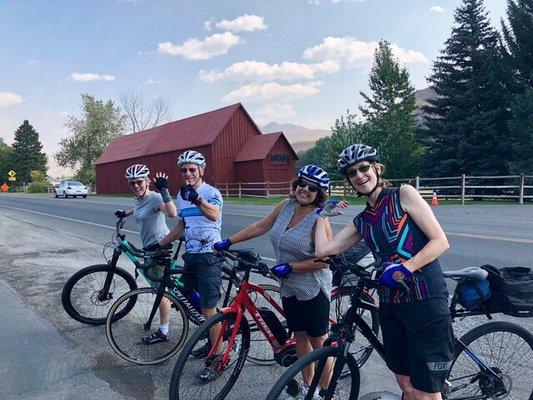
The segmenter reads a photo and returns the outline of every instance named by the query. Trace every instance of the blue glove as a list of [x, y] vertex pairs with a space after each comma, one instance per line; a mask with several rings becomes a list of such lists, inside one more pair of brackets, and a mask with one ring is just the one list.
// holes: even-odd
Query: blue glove
[[293, 268], [291, 264], [289, 263], [282, 263], [277, 265], [276, 265], [270, 269], [271, 273], [280, 278], [283, 278], [287, 276], [292, 272]]
[[225, 251], [229, 249], [232, 244], [230, 240], [231, 239], [227, 239], [214, 243], [213, 247], [215, 251]]
[[181, 186], [180, 191], [180, 195], [182, 199], [186, 201], [191, 201], [189, 202], [194, 203], [199, 199], [199, 195], [197, 191], [191, 186]]
[[391, 288], [396, 288], [398, 284], [397, 283], [396, 279], [393, 278], [393, 276], [396, 272], [400, 272], [404, 274], [404, 278], [403, 279], [408, 277], [412, 275], [412, 272], [407, 269], [402, 263], [396, 264], [388, 262], [381, 264], [386, 267], [379, 279], [379, 281], [383, 286]]

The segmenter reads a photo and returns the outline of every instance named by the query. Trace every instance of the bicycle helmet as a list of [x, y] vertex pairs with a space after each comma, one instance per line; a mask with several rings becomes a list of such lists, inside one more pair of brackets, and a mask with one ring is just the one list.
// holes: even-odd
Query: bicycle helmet
[[127, 168], [125, 172], [125, 177], [127, 180], [138, 179], [144, 179], [148, 177], [150, 173], [150, 172], [147, 166], [143, 164], [134, 164]]
[[355, 144], [346, 148], [342, 151], [340, 155], [337, 163], [338, 171], [344, 175], [345, 175], [348, 167], [362, 161], [379, 162], [380, 160], [379, 154], [375, 148], [362, 144]]
[[205, 167], [206, 166], [205, 157], [200, 153], [196, 151], [192, 150], [188, 150], [179, 155], [177, 163], [180, 167], [185, 164], [186, 164], [190, 163], [195, 164], [201, 167]]
[[298, 171], [297, 178], [303, 178], [309, 181], [314, 183], [319, 186], [321, 190], [326, 191], [329, 187], [330, 179], [326, 171], [322, 168], [318, 166], [314, 165], [306, 165]]

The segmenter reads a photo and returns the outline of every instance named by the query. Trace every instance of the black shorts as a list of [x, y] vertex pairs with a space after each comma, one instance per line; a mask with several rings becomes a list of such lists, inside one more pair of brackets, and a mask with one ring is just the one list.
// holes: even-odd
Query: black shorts
[[180, 278], [181, 282], [185, 284], [186, 288], [197, 288], [200, 295], [200, 304], [202, 309], [207, 309], [216, 307], [220, 296], [220, 290], [222, 278], [222, 268], [223, 262], [222, 258], [212, 253], [185, 253], [182, 257], [185, 262], [184, 270], [193, 272], [184, 274]]
[[[447, 302], [442, 299], [428, 299], [404, 304], [386, 305], [381, 307], [379, 314], [385, 350], [385, 358], [387, 365], [392, 372], [409, 377], [414, 388], [429, 393], [440, 393], [453, 359], [454, 341], [451, 319], [448, 313], [443, 312], [443, 306]], [[418, 320], [412, 317], [421, 316]]]
[[294, 332], [300, 332], [305, 331], [309, 337], [320, 337], [327, 333], [329, 329], [329, 318], [330, 302], [323, 292], [319, 291], [318, 295], [309, 300], [304, 301], [298, 300], [295, 296], [287, 297], [282, 297], [282, 302], [288, 328]]

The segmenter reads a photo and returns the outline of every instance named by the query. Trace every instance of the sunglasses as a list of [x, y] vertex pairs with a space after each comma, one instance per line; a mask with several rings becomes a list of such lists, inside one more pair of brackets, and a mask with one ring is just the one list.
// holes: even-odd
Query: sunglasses
[[356, 176], [357, 174], [357, 172], [364, 173], [368, 172], [372, 165], [373, 164], [367, 164], [356, 168], [353, 168], [347, 171], [347, 176], [350, 178], [352, 178]]
[[138, 180], [136, 181], [130, 181], [129, 183], [131, 187], [134, 187], [136, 185], [141, 186], [144, 181], [145, 180]]
[[298, 187], [303, 188], [307, 187], [308, 191], [311, 192], [317, 192], [319, 189], [319, 187], [313, 184], [311, 184], [303, 180], [299, 180], [297, 184]]
[[194, 174], [197, 170], [198, 172], [198, 168], [180, 168], [181, 173], [186, 174], [184, 173], [190, 172], [188, 173], [192, 173]]

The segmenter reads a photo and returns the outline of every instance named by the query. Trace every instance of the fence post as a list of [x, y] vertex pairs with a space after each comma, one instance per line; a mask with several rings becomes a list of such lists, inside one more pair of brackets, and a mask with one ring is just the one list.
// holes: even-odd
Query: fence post
[[465, 190], [466, 179], [465, 174], [462, 174], [461, 177], [461, 204], [464, 205], [465, 203], [465, 196], [466, 188]]
[[418, 192], [419, 190], [419, 176], [416, 176], [415, 179], [415, 188]]
[[270, 183], [268, 180], [266, 183], [266, 197], [269, 197], [270, 191]]
[[226, 182], [226, 197], [229, 197], [229, 184], [230, 183]]
[[242, 196], [242, 190], [241, 181], [239, 181], [238, 184], [238, 197], [241, 198]]
[[519, 204], [523, 205], [524, 195], [525, 175], [526, 174], [522, 173], [521, 172], [520, 177], [519, 196]]
[[346, 199], [346, 194], [347, 196], [346, 189], [346, 180], [343, 180], [343, 199]]

